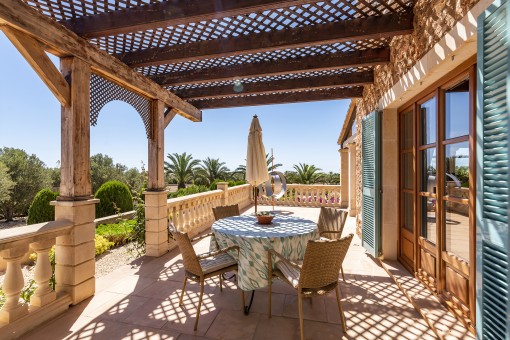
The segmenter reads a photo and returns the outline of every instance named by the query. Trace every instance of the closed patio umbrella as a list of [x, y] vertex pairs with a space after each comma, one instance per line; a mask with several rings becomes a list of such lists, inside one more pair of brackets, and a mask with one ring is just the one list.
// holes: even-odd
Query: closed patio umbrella
[[[246, 164], [246, 181], [255, 187], [269, 180], [269, 176], [267, 166], [265, 149], [262, 140], [262, 130], [257, 116], [255, 115], [252, 120], [249, 132], [248, 140]], [[255, 212], [257, 212], [257, 193], [255, 196]]]

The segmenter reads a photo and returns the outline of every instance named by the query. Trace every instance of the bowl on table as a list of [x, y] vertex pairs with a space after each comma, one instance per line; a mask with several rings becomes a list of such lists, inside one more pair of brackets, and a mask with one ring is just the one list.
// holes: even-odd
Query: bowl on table
[[262, 212], [258, 212], [257, 211], [256, 216], [258, 223], [259, 224], [263, 225], [267, 225], [271, 224], [274, 217], [274, 214], [270, 212], [264, 211]]

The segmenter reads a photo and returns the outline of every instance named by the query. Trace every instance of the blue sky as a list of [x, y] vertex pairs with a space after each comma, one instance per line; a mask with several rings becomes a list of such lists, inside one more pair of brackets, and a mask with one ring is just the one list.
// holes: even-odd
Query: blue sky
[[[303, 163], [313, 164], [325, 171], [339, 172], [339, 157], [337, 141], [348, 106], [349, 100], [342, 100], [224, 109], [204, 110], [202, 123], [194, 123], [179, 116], [175, 118], [165, 130], [165, 153], [184, 152], [191, 153], [194, 158], [203, 159], [207, 157], [219, 158], [232, 170], [245, 161], [248, 130], [253, 115], [258, 114], [263, 130], [263, 139], [267, 153], [273, 148], [277, 163], [283, 163], [283, 170], [290, 170], [294, 164]], [[31, 154], [35, 154], [49, 166], [55, 166], [60, 158], [60, 104], [4, 35], [0, 33], [0, 146], [21, 148]], [[142, 120], [131, 106], [122, 102], [111, 102], [104, 107], [99, 116], [98, 125], [91, 127], [91, 154], [101, 153], [109, 155], [116, 162], [139, 168], [142, 161], [147, 164], [147, 141]]]

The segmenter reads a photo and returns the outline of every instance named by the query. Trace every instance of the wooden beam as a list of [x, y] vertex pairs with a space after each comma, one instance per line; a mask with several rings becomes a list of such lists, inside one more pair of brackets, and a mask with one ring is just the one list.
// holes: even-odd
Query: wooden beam
[[63, 106], [69, 106], [71, 103], [71, 93], [69, 85], [60, 72], [47, 55], [38, 41], [23, 33], [7, 26], [1, 26], [0, 28], [38, 75]]
[[263, 82], [249, 83], [235, 85], [227, 85], [206, 87], [194, 88], [176, 91], [174, 92], [180, 97], [186, 99], [211, 98], [240, 95], [272, 93], [287, 92], [291, 90], [318, 89], [352, 86], [373, 83], [374, 76], [372, 71], [367, 71], [348, 74], [308, 77], [297, 79], [288, 79]]
[[175, 110], [171, 109], [170, 109], [165, 112], [164, 119], [164, 127], [166, 128], [176, 115], [177, 113]]
[[159, 100], [154, 100], [152, 103], [151, 118], [152, 116], [152, 126], [151, 137], [148, 142], [148, 190], [153, 191], [159, 191], [164, 190], [165, 186], [164, 169], [164, 132], [165, 124], [164, 120], [165, 104]]
[[209, 0], [173, 0], [141, 6], [89, 16], [69, 20], [62, 23], [81, 36], [88, 38], [95, 38], [159, 28], [187, 24], [193, 22], [209, 21], [209, 20], [242, 15], [292, 6], [297, 6], [311, 2], [309, 0]]
[[168, 106], [178, 110], [179, 114], [193, 121], [201, 121], [201, 114], [199, 110], [130, 68], [115, 58], [93, 46], [84, 39], [19, 0], [1, 0], [0, 5], [0, 25], [7, 25], [28, 34], [50, 48], [53, 53], [60, 57], [73, 56], [79, 58], [89, 64], [94, 72], [130, 90], [152, 99], [160, 99]]
[[362, 97], [363, 91], [363, 87], [353, 87], [351, 88], [339, 88], [316, 91], [307, 91], [264, 95], [248, 96], [243, 96], [224, 98], [205, 100], [190, 100], [191, 103], [201, 109], [212, 109], [233, 107], [252, 106], [275, 104], [283, 104], [299, 102], [307, 102], [328, 100], [343, 99], [357, 97]]
[[336, 69], [369, 66], [374, 65], [387, 64], [390, 60], [390, 52], [389, 48], [381, 48], [360, 51], [348, 52], [342, 52], [320, 56], [311, 56], [296, 58], [292, 58], [276, 61], [266, 61], [232, 66], [228, 66], [194, 69], [178, 72], [169, 73], [152, 77], [154, 81], [164, 86], [189, 84], [227, 80], [231, 80], [236, 77], [245, 78], [267, 76], [274, 76], [283, 74]]
[[184, 44], [175, 44], [170, 46], [151, 48], [139, 51], [123, 53], [118, 56], [122, 61], [132, 67], [137, 67], [195, 61], [206, 58], [216, 58], [294, 48], [316, 45], [371, 39], [376, 39], [411, 33], [413, 29], [413, 12], [403, 14], [389, 14], [322, 24], [260, 33]]

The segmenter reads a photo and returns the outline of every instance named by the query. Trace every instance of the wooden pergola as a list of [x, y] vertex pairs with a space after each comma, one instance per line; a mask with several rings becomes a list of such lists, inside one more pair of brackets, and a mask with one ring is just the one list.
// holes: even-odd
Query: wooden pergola
[[[292, 0], [1, 0], [0, 5], [0, 27], [60, 102], [62, 107], [61, 176], [60, 195], [56, 204], [56, 220], [72, 221], [73, 229], [70, 235], [57, 238], [57, 253], [64, 252], [68, 257], [57, 258], [58, 285], [71, 296], [75, 304], [94, 293], [94, 251], [87, 248], [94, 236], [94, 203], [90, 184], [90, 123], [94, 124], [103, 105], [112, 100], [124, 100], [135, 107], [145, 124], [148, 140], [148, 160], [149, 183], [146, 195], [146, 232], [147, 256], [160, 256], [168, 250], [166, 195], [164, 177], [164, 129], [177, 114], [193, 121], [201, 121], [203, 109], [362, 97], [363, 85], [373, 83], [374, 68], [390, 61], [390, 42], [392, 37], [413, 32], [413, 0], [330, 0], [324, 1]], [[61, 58], [60, 70], [51, 62], [46, 52]]]

